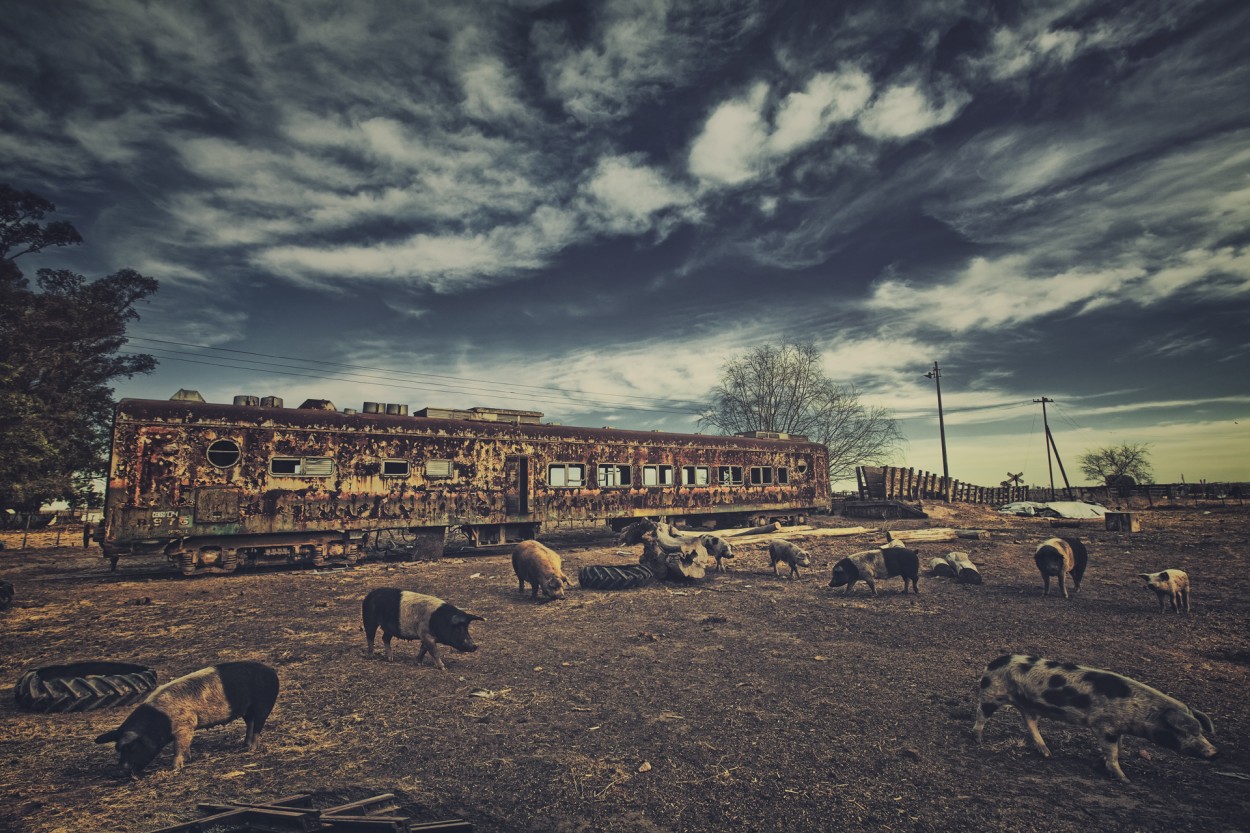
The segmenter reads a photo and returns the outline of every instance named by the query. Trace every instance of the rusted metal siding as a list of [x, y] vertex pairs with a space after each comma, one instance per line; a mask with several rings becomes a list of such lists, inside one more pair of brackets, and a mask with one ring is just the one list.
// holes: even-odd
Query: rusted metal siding
[[[829, 505], [825, 448], [815, 443], [528, 424], [511, 424], [401, 416], [125, 399], [117, 409], [108, 491], [105, 541], [115, 546], [128, 542], [224, 536], [559, 521], [642, 516], [799, 510]], [[672, 465], [678, 484], [682, 466], [741, 466], [748, 475], [751, 466], [787, 467], [792, 477], [788, 486], [639, 486], [643, 465]], [[302, 477], [270, 473], [270, 461], [276, 457], [333, 459], [332, 477]], [[549, 463], [584, 463], [587, 484], [580, 488], [555, 488], [546, 483]], [[598, 488], [594, 463], [632, 465], [636, 481], [628, 488]], [[237, 442], [242, 454], [238, 464], [219, 469], [205, 457], [209, 444], [221, 439]], [[382, 460], [409, 460], [411, 473], [404, 477], [382, 477]], [[430, 478], [424, 472], [427, 460], [451, 460], [451, 478]], [[517, 459], [528, 459], [528, 482], [519, 484]], [[806, 465], [807, 475], [798, 476], [799, 463]]]

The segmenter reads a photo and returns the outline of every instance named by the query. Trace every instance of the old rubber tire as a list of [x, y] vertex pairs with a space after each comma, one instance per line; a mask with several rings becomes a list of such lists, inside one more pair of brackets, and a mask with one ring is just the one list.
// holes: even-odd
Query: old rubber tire
[[643, 585], [653, 577], [651, 571], [641, 565], [590, 565], [581, 567], [578, 575], [580, 587], [588, 589], [609, 590], [620, 590], [633, 588]]
[[64, 713], [127, 705], [139, 702], [156, 687], [156, 672], [150, 668], [132, 663], [97, 661], [45, 667], [29, 671], [22, 675], [14, 686], [14, 697], [19, 708], [31, 711]]

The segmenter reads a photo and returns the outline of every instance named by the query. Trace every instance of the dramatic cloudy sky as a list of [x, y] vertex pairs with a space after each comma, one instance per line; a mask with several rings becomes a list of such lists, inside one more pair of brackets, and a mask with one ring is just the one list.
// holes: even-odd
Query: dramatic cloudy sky
[[1071, 475], [1082, 451], [1121, 442], [1150, 442], [1159, 482], [1250, 478], [1250, 3], [1171, 0], [1024, 3], [605, 0], [601, 2], [97, 2], [7, 3], [0, 21], [0, 181], [47, 196], [87, 239], [76, 251], [22, 259], [24, 269], [63, 265], [92, 276], [131, 266], [162, 284], [134, 329], [134, 347], [163, 357], [155, 374], [119, 385], [119, 395], [164, 398], [184, 386], [221, 402], [238, 393], [330, 398], [343, 408], [368, 399], [422, 405], [532, 407], [565, 424], [692, 430], [694, 409], [729, 356], [781, 338], [816, 341], [830, 376], [859, 388], [866, 403], [893, 408], [909, 440], [895, 462], [940, 472], [935, 389], [921, 374], [940, 361], [952, 476], [989, 485], [1021, 469], [1030, 483], [1047, 480], [1039, 396], [1052, 397], [1051, 426]]

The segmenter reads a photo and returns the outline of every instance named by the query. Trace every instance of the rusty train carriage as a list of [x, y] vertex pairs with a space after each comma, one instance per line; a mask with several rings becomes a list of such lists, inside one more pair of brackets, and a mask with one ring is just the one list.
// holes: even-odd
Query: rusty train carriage
[[796, 438], [731, 437], [570, 427], [521, 420], [521, 412], [480, 409], [422, 415], [340, 412], [324, 400], [310, 400], [298, 408], [210, 404], [199, 401], [122, 400], [116, 411], [103, 537], [104, 554], [115, 565], [123, 555], [162, 552], [188, 575], [198, 572], [232, 572], [244, 560], [354, 563], [363, 555], [371, 537], [398, 532], [416, 555], [438, 555], [448, 528], [461, 528], [475, 546], [531, 539], [545, 522], [602, 520], [618, 527], [637, 517], [668, 517], [694, 523], [730, 525], [774, 518], [792, 518], [828, 505], [830, 497], [825, 446]]

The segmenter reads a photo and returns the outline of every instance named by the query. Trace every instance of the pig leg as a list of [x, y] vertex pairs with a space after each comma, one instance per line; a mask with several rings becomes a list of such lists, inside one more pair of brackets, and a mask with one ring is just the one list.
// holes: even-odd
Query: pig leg
[[1048, 597], [1050, 590], [1050, 575], [1043, 573], [1042, 576], [1044, 583], [1044, 597]]
[[1023, 721], [1037, 749], [1044, 757], [1049, 758], [1051, 754], [1045, 742], [1041, 736], [1038, 727], [1038, 716], [1022, 710], [1020, 712]]
[[1061, 571], [1058, 577], [1058, 583], [1063, 596], [1066, 600], [1070, 598], [1066, 583], [1065, 573]]
[[990, 701], [986, 701], [981, 699], [979, 695], [974, 695], [974, 708], [975, 718], [972, 730], [975, 741], [979, 744], [982, 742], [982, 735], [985, 724], [991, 715], [998, 709], [1000, 704]]
[[1105, 765], [1108, 773], [1123, 783], [1130, 783], [1130, 779], [1126, 777], [1119, 764], [1119, 746], [1120, 736], [1113, 733], [1095, 731], [1101, 748], [1103, 752]]
[[523, 593], [525, 589], [525, 579], [518, 576], [518, 592]]
[[875, 580], [871, 577], [866, 577], [865, 580], [869, 587], [871, 592], [871, 595], [875, 597], [877, 594], [875, 586]]
[[419, 664], [427, 651], [433, 660], [437, 668], [446, 672], [446, 667], [437, 652], [435, 640], [432, 636], [428, 636], [421, 639], [422, 645], [417, 658]]
[[393, 661], [392, 648], [391, 641], [392, 643], [392, 634], [388, 633], [384, 631], [383, 636], [383, 640], [385, 652], [385, 659], [388, 663]]
[[849, 595], [858, 580], [852, 580], [854, 581], [849, 581], [844, 592], [844, 595]]
[[798, 579], [799, 575], [798, 565], [791, 565], [791, 570], [790, 579]]
[[1159, 611], [1161, 614], [1165, 612], [1166, 605], [1165, 600], [1165, 596], [1164, 592], [1155, 590], [1159, 604]]
[[182, 769], [186, 761], [190, 759], [190, 746], [193, 734], [193, 728], [188, 727], [176, 729], [173, 734], [175, 746], [175, 755], [173, 763], [173, 771], [178, 771]]
[[1190, 612], [1190, 594], [1188, 589], [1181, 590], [1184, 607], [1187, 614]]

